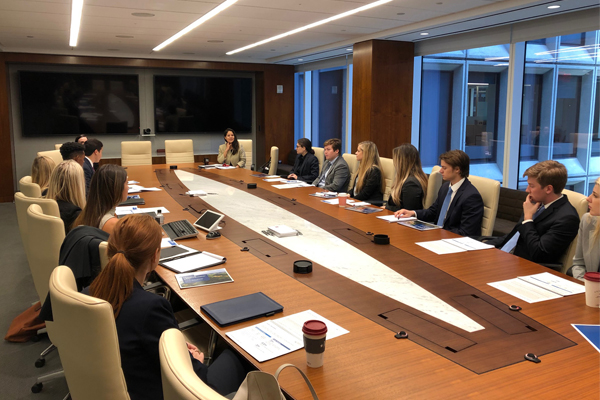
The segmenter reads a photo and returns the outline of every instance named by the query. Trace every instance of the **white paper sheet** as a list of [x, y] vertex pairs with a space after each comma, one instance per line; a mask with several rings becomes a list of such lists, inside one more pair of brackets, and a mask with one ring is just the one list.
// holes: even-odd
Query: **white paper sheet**
[[445, 239], [441, 239], [445, 242], [458, 247], [464, 250], [471, 251], [478, 250], [482, 250], [494, 248], [494, 246], [476, 240], [468, 237], [460, 237], [462, 238]]
[[301, 183], [286, 184], [272, 185], [272, 187], [279, 189], [286, 189], [303, 187], [312, 186], [308, 184], [303, 182]]
[[225, 170], [234, 169], [237, 167], [231, 166], [217, 166], [219, 167], [215, 167], [220, 170]]
[[115, 215], [124, 215], [140, 213], [155, 212], [157, 213], [159, 209], [163, 215], [169, 213], [169, 210], [163, 207], [146, 207], [142, 208], [135, 206], [119, 206], [115, 208]]
[[412, 220], [416, 220], [416, 217], [412, 217], [398, 218], [393, 215], [389, 215], [385, 216], [377, 216], [377, 218], [391, 223], [392, 222], [408, 221]]
[[342, 335], [348, 333], [349, 331], [326, 319], [311, 310], [307, 310], [302, 312], [278, 319], [266, 321], [252, 326], [227, 333], [229, 337], [259, 362], [263, 362], [297, 350], [304, 347], [303, 338], [302, 327], [305, 321], [312, 320], [318, 320], [323, 321], [327, 327], [326, 341]]
[[[371, 204], [367, 202], [352, 200], [348, 200], [347, 198], [346, 203], [347, 205], [358, 206], [366, 206]], [[339, 205], [339, 198], [332, 198], [334, 199], [330, 199], [322, 200], [322, 202], [333, 205]]]
[[179, 273], [189, 272], [219, 264], [217, 263], [224, 258], [207, 252], [202, 252], [181, 258], [177, 258], [170, 261], [161, 262], [162, 265]]
[[490, 283], [487, 284], [489, 285], [514, 296], [529, 303], [534, 303], [547, 300], [560, 298], [563, 296], [538, 287], [518, 278], [513, 279]]
[[268, 179], [263, 179], [263, 181], [268, 182], [283, 182], [287, 181], [283, 178], [266, 178]]
[[548, 272], [520, 277], [518, 278], [522, 280], [557, 294], [565, 296], [583, 293], [585, 292], [585, 286], [581, 284], [569, 281], [569, 280], [559, 277]]
[[463, 252], [467, 251], [459, 247], [453, 245], [442, 240], [436, 240], [438, 241], [421, 242], [417, 242], [416, 244], [439, 255], [449, 254]]

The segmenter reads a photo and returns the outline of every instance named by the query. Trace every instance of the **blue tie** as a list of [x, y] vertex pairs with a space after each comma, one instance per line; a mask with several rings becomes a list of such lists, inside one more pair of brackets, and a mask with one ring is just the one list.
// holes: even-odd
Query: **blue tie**
[[447, 211], [449, 207], [451, 200], [452, 193], [452, 189], [453, 188], [449, 187], [447, 194], [443, 202], [442, 209], [440, 210], [440, 214], [437, 223], [438, 226], [443, 226]]
[[[517, 231], [505, 244], [501, 249], [502, 251], [509, 252], [509, 253], [513, 251], [517, 244], [518, 240], [520, 236], [520, 232]], [[532, 218], [534, 220], [546, 209], [543, 205], [538, 208], [534, 214]]]

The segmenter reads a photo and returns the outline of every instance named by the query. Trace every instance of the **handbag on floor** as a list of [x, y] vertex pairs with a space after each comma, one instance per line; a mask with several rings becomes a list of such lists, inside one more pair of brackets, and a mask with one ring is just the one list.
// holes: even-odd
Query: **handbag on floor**
[[281, 390], [278, 382], [278, 378], [282, 370], [288, 367], [293, 367], [301, 374], [312, 394], [314, 400], [318, 400], [317, 395], [309, 379], [299, 368], [292, 364], [282, 364], [277, 370], [274, 376], [266, 372], [256, 371], [249, 372], [233, 398], [233, 400], [286, 400]]
[[40, 301], [38, 301], [15, 318], [12, 322], [4, 339], [11, 342], [26, 342], [28, 341], [37, 335], [38, 330], [45, 328], [45, 322], [38, 318], [41, 307]]

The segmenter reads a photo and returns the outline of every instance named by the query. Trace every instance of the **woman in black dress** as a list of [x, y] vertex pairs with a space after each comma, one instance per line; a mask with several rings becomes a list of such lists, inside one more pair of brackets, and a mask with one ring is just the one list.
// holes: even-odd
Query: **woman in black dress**
[[426, 197], [428, 178], [422, 170], [420, 156], [418, 150], [411, 144], [404, 144], [393, 149], [393, 162], [395, 169], [395, 178], [386, 207], [393, 212], [401, 209], [418, 210], [423, 209], [423, 204]]

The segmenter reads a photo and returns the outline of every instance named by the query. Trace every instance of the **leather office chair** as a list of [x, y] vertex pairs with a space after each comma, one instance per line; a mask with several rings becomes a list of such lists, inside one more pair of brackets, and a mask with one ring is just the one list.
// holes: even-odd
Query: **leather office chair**
[[57, 266], [51, 274], [49, 288], [54, 317], [53, 338], [58, 349], [68, 386], [73, 399], [99, 400], [130, 399], [121, 365], [119, 346], [113, 310], [108, 302], [77, 292], [75, 279], [70, 268], [65, 266]]
[[109, 260], [109, 258], [107, 254], [107, 248], [108, 244], [105, 240], [99, 244], [99, 248], [100, 264], [102, 269], [106, 266]]
[[270, 160], [271, 160], [270, 164], [269, 175], [276, 175], [277, 173], [279, 158], [279, 151], [278, 147], [274, 146], [271, 147], [270, 156]]
[[147, 165], [152, 165], [152, 149], [151, 142], [147, 141], [123, 141], [121, 144], [121, 165], [124, 166]]
[[500, 182], [487, 178], [471, 175], [468, 178], [478, 191], [482, 197], [484, 208], [484, 212], [482, 222], [482, 227], [481, 236], [491, 236], [493, 232], [496, 216], [498, 209], [500, 189]]
[[350, 174], [351, 176], [355, 174], [357, 172], [359, 163], [358, 162], [355, 154], [344, 153], [342, 156], [343, 158], [347, 163], [349, 167]]
[[320, 147], [312, 147], [312, 148], [315, 152], [315, 156], [316, 156], [319, 162], [319, 175], [321, 172], [324, 161], [324, 149]]
[[54, 161], [55, 165], [57, 165], [63, 161], [62, 155], [61, 155], [59, 150], [50, 150], [48, 151], [41, 151], [37, 153], [37, 156], [46, 156], [50, 158]]
[[430, 174], [428, 179], [427, 194], [424, 205], [424, 208], [429, 208], [437, 198], [438, 192], [442, 184], [442, 177], [439, 172], [440, 166], [434, 166]]
[[62, 144], [55, 144], [55, 150], [60, 150], [60, 149], [62, 146]]
[[166, 162], [167, 164], [182, 163], [193, 163], [194, 159], [193, 140], [189, 139], [182, 140], [165, 140], [165, 146]]
[[383, 202], [388, 200], [395, 175], [395, 170], [393, 164], [393, 160], [389, 158], [381, 157], [380, 159], [382, 166], [383, 170], [382, 172], [384, 176], [385, 182], [385, 191], [383, 197]]
[[61, 218], [56, 200], [40, 198], [33, 198], [25, 196], [23, 193], [17, 192], [14, 197], [19, 228], [24, 248], [25, 248], [26, 254], [28, 253], [28, 242], [27, 237], [28, 233], [27, 214], [27, 210], [31, 204], [39, 204], [45, 214]]
[[31, 176], [25, 176], [19, 180], [19, 189], [25, 196], [35, 198], [41, 198], [41, 190], [38, 184], [32, 182]]
[[245, 169], [252, 170], [253, 159], [252, 140], [248, 139], [240, 139], [238, 141], [241, 147], [243, 147], [246, 156], [246, 160]]
[[164, 400], [224, 400], [227, 399], [216, 392], [202, 381], [196, 374], [193, 369], [185, 339], [181, 331], [172, 328], [167, 330], [162, 333], [159, 344], [159, 351], [163, 391]]
[[[589, 210], [587, 201], [585, 196], [579, 193], [570, 190], [564, 189], [562, 192], [562, 194], [566, 195], [570, 203], [576, 210], [578, 214], [580, 219]], [[573, 261], [573, 257], [575, 253], [577, 241], [578, 237], [576, 237], [571, 243], [565, 253], [561, 258], [560, 263], [562, 264], [562, 268], [559, 270], [563, 273], [566, 273], [568, 269], [572, 266]]]

